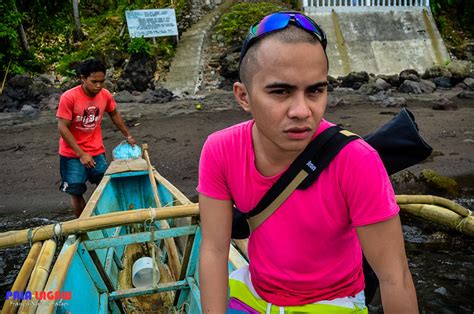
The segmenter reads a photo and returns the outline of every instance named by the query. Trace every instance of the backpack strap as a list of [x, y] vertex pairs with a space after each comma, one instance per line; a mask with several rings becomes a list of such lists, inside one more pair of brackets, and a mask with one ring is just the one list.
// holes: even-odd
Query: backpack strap
[[324, 131], [315, 138], [311, 142], [267, 192], [259, 202], [255, 208], [246, 215], [248, 220], [251, 232], [255, 229], [276, 211], [295, 189], [306, 189], [318, 178], [321, 173], [330, 163], [343, 147], [352, 141], [359, 138], [359, 136], [351, 132], [344, 130], [338, 126], [332, 126]]

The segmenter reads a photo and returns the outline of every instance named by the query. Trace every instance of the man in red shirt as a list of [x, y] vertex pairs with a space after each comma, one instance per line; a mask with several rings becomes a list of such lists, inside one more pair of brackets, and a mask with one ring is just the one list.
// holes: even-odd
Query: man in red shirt
[[75, 215], [79, 218], [85, 206], [84, 194], [87, 188], [85, 183], [88, 181], [94, 184], [98, 184], [102, 178], [107, 168], [105, 157], [105, 149], [102, 138], [101, 123], [103, 115], [106, 111], [113, 122], [126, 138], [129, 144], [135, 145], [136, 141], [131, 135], [116, 107], [116, 103], [110, 92], [104, 88], [106, 69], [104, 64], [99, 61], [91, 59], [83, 62], [80, 68], [82, 84], [67, 91], [61, 96], [57, 113], [58, 123], [58, 128], [60, 135], [59, 151], [60, 159], [60, 169], [62, 181], [60, 190], [71, 195], [71, 200]]

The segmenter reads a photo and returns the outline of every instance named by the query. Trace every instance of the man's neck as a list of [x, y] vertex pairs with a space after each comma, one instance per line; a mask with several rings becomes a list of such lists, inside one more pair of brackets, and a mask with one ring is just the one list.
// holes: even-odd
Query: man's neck
[[84, 86], [84, 84], [81, 84], [81, 88], [82, 90], [88, 97], [93, 98], [97, 95], [94, 94], [90, 94]]
[[255, 165], [257, 169], [263, 176], [270, 177], [276, 175], [280, 173], [288, 167], [296, 158], [300, 152], [294, 151], [290, 151], [284, 152], [272, 143], [265, 141], [265, 139], [258, 135], [258, 131], [255, 124], [252, 129], [252, 135], [253, 145], [255, 157]]

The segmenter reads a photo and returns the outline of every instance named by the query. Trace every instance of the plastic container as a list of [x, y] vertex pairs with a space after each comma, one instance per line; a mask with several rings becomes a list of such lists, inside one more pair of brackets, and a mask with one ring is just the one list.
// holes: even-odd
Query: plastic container
[[155, 280], [157, 284], [160, 279], [160, 273], [158, 268], [153, 269], [153, 259], [150, 257], [142, 257], [135, 261], [132, 267], [132, 283], [134, 287], [139, 288], [145, 288], [153, 286], [153, 271], [155, 271]]
[[126, 141], [122, 141], [121, 143], [114, 148], [112, 152], [113, 158], [115, 160], [127, 160], [140, 158], [142, 154], [142, 150], [141, 149], [138, 145], [134, 145], [133, 147], [127, 142]]

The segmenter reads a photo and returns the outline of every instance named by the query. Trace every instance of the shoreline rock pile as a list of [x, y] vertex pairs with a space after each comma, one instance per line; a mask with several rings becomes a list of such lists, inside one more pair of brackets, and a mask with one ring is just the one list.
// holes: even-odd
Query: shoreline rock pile
[[[357, 93], [368, 96], [369, 100], [383, 107], [401, 107], [406, 105], [406, 99], [399, 94], [428, 94], [438, 90], [459, 89], [458, 98], [474, 99], [474, 64], [467, 61], [454, 61], [446, 66], [435, 66], [428, 69], [422, 74], [412, 69], [406, 69], [395, 75], [376, 75], [363, 72], [351, 72], [347, 76], [335, 78], [329, 77], [329, 91], [340, 89], [352, 90]], [[62, 83], [53, 77], [43, 74], [38, 76], [16, 75], [8, 81], [3, 93], [0, 97], [0, 112], [22, 112], [27, 115], [34, 115], [43, 110], [56, 110], [61, 93], [81, 82], [77, 79], [68, 80]], [[138, 71], [136, 65], [133, 70], [129, 71], [131, 78], [122, 77], [114, 83], [109, 75], [106, 85], [109, 90], [116, 91], [115, 98], [117, 102], [126, 103], [165, 103], [176, 97], [168, 90], [160, 88], [158, 84], [149, 84], [136, 80]], [[227, 77], [221, 76], [220, 88], [227, 89], [232, 85], [228, 83], [237, 79], [236, 72], [221, 68], [221, 73], [225, 73]], [[453, 110], [458, 109], [451, 99], [439, 99], [432, 108], [436, 110]], [[341, 101], [337, 101], [328, 105], [336, 106]], [[399, 97], [393, 97], [394, 92], [398, 93]]]

